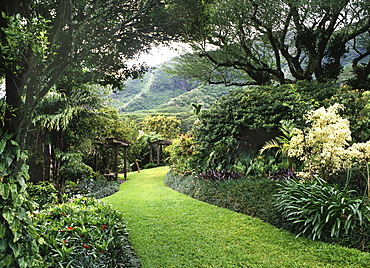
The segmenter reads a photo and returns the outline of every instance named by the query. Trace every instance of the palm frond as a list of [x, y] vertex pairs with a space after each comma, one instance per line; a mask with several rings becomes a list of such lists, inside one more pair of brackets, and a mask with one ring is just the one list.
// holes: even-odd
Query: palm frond
[[35, 117], [33, 121], [36, 123], [38, 123], [43, 127], [49, 130], [58, 130], [56, 131], [65, 130], [68, 126], [68, 125], [78, 111], [80, 107], [67, 107], [66, 109], [60, 110], [55, 114], [42, 114]]
[[48, 108], [51, 107], [56, 107], [54, 106], [58, 103], [61, 103], [66, 101], [66, 97], [64, 93], [59, 92], [55, 91], [50, 91], [43, 97], [37, 107], [39, 110], [43, 110]]
[[260, 150], [260, 154], [261, 154], [265, 151], [267, 150], [276, 149], [281, 150], [281, 146], [277, 140], [273, 139], [272, 139], [268, 141], [266, 141], [266, 142]]

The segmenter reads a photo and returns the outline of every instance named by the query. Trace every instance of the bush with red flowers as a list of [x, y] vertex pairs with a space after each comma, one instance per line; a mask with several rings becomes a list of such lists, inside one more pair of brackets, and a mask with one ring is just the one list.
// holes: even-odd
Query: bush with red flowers
[[68, 203], [57, 205], [53, 205], [41, 211], [37, 216], [38, 222], [37, 227], [39, 233], [44, 241], [40, 249], [41, 254], [47, 267], [140, 267], [139, 262], [130, 246], [128, 239], [123, 217], [121, 213], [113, 209], [108, 205], [95, 199], [81, 198]]

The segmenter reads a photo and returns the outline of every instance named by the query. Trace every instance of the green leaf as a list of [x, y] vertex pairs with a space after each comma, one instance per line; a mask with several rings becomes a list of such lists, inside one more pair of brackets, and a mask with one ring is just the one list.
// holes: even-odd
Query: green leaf
[[2, 154], [4, 150], [7, 143], [7, 140], [1, 140], [0, 143], [0, 154]]
[[17, 261], [20, 267], [22, 268], [25, 267], [23, 268], [29, 267], [29, 263], [23, 258], [18, 258]]
[[14, 235], [13, 240], [14, 243], [17, 243], [20, 237], [21, 238], [22, 237], [22, 233], [17, 231], [14, 231], [13, 234]]
[[16, 259], [20, 254], [21, 253], [20, 250], [19, 245], [16, 243], [11, 242], [13, 241], [9, 241], [9, 244], [8, 242], [9, 247], [13, 250], [13, 254]]
[[[20, 221], [16, 216], [13, 221], [9, 224], [9, 228], [13, 231], [14, 235], [15, 236], [16, 236], [15, 233], [17, 233], [18, 230], [21, 225]], [[15, 239], [14, 243], [17, 239], [13, 238]], [[20, 236], [20, 233], [19, 234]]]
[[3, 214], [4, 219], [10, 224], [14, 219], [15, 215], [16, 214], [7, 207], [5, 207], [2, 214]]
[[4, 175], [5, 171], [4, 173], [5, 170], [5, 163], [2, 161], [0, 161], [0, 173], [3, 177], [5, 174]]
[[27, 186], [23, 177], [19, 176], [18, 175], [17, 180], [20, 185], [22, 189], [22, 190], [27, 188]]
[[1, 182], [0, 183], [0, 197], [1, 195], [2, 199], [7, 200], [9, 196], [10, 191], [9, 190], [9, 184]]
[[[1, 222], [0, 227], [0, 238], [2, 241], [5, 235], [6, 231], [6, 229], [5, 222]], [[1, 247], [0, 250], [1, 252]]]
[[14, 256], [9, 254], [10, 255], [6, 255], [1, 261], [0, 259], [0, 267], [11, 267], [14, 262]]
[[10, 184], [10, 189], [12, 196], [12, 200], [14, 201], [18, 199], [19, 198], [18, 195], [18, 188], [16, 184]]
[[[7, 240], [6, 238], [2, 238], [1, 240], [0, 238], [0, 252], [5, 252], [7, 247]], [[0, 267], [2, 267], [1, 265]]]

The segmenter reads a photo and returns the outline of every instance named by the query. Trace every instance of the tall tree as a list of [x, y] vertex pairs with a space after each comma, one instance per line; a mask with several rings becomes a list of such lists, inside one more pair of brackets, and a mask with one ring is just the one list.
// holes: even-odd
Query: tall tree
[[169, 40], [170, 36], [167, 34], [168, 16], [162, 0], [99, 1], [85, 0], [81, 1], [73, 0], [52, 1], [48, 0], [39, 1], [27, 0], [8, 1], [2, 0], [0, 4], [0, 10], [3, 15], [0, 22], [1, 29], [0, 74], [5, 77], [7, 110], [4, 129], [10, 133], [16, 133], [16, 140], [24, 147], [25, 131], [29, 125], [31, 112], [44, 95], [56, 84], [63, 82], [62, 77], [67, 81], [72, 77], [78, 77], [85, 80], [102, 84], [112, 84], [116, 87], [120, 87], [123, 79], [132, 76], [136, 76], [138, 71], [142, 71], [140, 67], [129, 68], [125, 61], [140, 51], [147, 49], [154, 43]]
[[142, 126], [142, 131], [146, 133], [150, 133], [153, 132], [162, 136], [163, 138], [168, 139], [172, 139], [176, 138], [179, 134], [180, 133], [180, 129], [181, 121], [179, 120], [174, 116], [168, 116], [168, 117], [161, 115], [157, 115], [159, 116], [149, 116], [145, 117], [141, 124]]
[[[316, 80], [320, 82], [336, 79], [342, 70], [343, 59], [350, 62], [355, 76], [352, 84], [361, 87], [369, 84], [370, 64], [370, 13], [370, 2], [366, 0], [329, 0], [325, 1], [299, 0], [280, 0], [276, 1], [262, 0], [252, 0], [248, 1], [236, 0], [216, 0], [208, 5], [204, 17], [208, 18], [208, 27], [200, 27], [201, 33], [190, 39], [198, 51], [196, 58], [180, 60], [181, 73], [185, 75], [206, 78], [210, 83], [245, 84], [264, 84], [276, 81], [281, 84], [289, 83], [293, 80]], [[195, 67], [202, 66], [201, 70]]]

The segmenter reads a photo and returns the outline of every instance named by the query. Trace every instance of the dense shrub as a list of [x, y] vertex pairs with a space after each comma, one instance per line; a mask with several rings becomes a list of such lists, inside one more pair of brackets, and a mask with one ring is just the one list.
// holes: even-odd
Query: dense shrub
[[295, 231], [298, 235], [306, 235], [313, 239], [322, 239], [339, 238], [342, 234], [347, 235], [351, 232], [360, 228], [369, 226], [370, 213], [370, 209], [362, 199], [355, 198], [351, 195], [351, 191], [343, 190], [340, 191], [336, 185], [332, 185], [322, 182], [321, 180], [311, 181], [288, 180], [281, 183], [280, 189], [276, 195], [276, 203], [278, 209], [286, 220], [292, 222]]
[[50, 182], [44, 181], [38, 181], [40, 182], [29, 183], [27, 189], [27, 191], [29, 195], [32, 200], [39, 204], [40, 208], [41, 207], [48, 203], [53, 203], [57, 202], [57, 193], [58, 193], [56, 189]]
[[352, 140], [355, 142], [365, 142], [370, 139], [370, 108], [369, 104], [370, 100], [370, 95], [369, 91], [361, 90], [355, 90], [348, 86], [344, 85], [339, 88], [337, 93], [329, 100], [331, 104], [339, 103], [343, 105], [346, 109], [341, 110], [340, 113], [342, 117], [348, 119], [350, 122], [350, 126], [352, 134]]
[[88, 165], [84, 163], [82, 153], [67, 152], [57, 151], [56, 154], [58, 161], [60, 161], [61, 165], [59, 172], [61, 177], [63, 178], [61, 181], [70, 180], [77, 182], [82, 179], [94, 177], [96, 175], [92, 168]]
[[128, 242], [127, 231], [123, 221], [123, 215], [113, 209], [108, 205], [94, 199], [83, 198], [77, 199], [70, 203], [52, 206], [40, 212], [37, 217], [37, 225], [38, 233], [42, 234], [44, 242], [40, 248], [40, 252], [47, 267], [139, 267], [139, 263], [132, 250]]
[[158, 164], [153, 163], [149, 163], [144, 165], [144, 169], [148, 169], [158, 167]]
[[199, 116], [199, 122], [194, 125], [193, 131], [196, 148], [195, 153], [192, 160], [193, 164], [192, 168], [201, 168], [203, 171], [209, 169], [228, 169], [240, 159], [246, 157], [246, 150], [240, 150], [240, 148], [248, 146], [242, 137], [245, 130], [251, 130], [264, 129], [268, 131], [272, 131], [278, 128], [282, 120], [286, 120], [295, 119], [295, 123], [299, 125], [303, 123], [302, 115], [307, 111], [317, 108], [325, 103], [337, 90], [336, 86], [328, 84], [325, 85], [313, 82], [298, 82], [300, 83], [274, 86], [245, 87], [233, 90], [228, 94], [222, 97], [208, 110], [203, 110]]
[[246, 178], [234, 180], [208, 181], [191, 175], [187, 176], [180, 176], [170, 171], [165, 177], [165, 184], [176, 191], [186, 194], [198, 200], [202, 201], [237, 212], [260, 218], [267, 222], [277, 226], [282, 226], [281, 219], [276, 210], [274, 200], [273, 194], [277, 192], [277, 182], [264, 178]]

